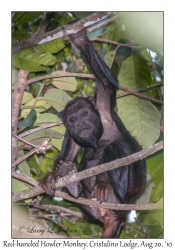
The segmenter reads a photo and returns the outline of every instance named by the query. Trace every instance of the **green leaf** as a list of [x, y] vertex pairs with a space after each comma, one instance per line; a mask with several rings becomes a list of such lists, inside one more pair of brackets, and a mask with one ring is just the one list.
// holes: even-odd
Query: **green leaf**
[[[163, 150], [161, 150], [157, 152], [152, 155], [151, 155], [146, 158], [147, 172], [148, 173], [152, 176], [156, 177], [156, 172], [160, 171], [158, 175], [157, 173], [157, 177], [161, 175], [159, 174], [163, 175], [163, 171], [162, 173], [163, 167]], [[163, 133], [161, 133], [159, 138], [157, 142], [162, 141], [163, 139]], [[154, 173], [155, 170], [155, 175]], [[155, 183], [155, 178], [154, 181]]]
[[[24, 161], [19, 164], [18, 165], [19, 170], [20, 168], [20, 172], [25, 174], [29, 176], [30, 176], [30, 169], [26, 161]], [[24, 152], [25, 151], [22, 150], [18, 151], [18, 159], [24, 156]]]
[[[56, 115], [49, 113], [39, 114], [38, 112], [37, 117], [37, 118], [35, 122], [34, 126], [41, 126], [46, 124], [60, 121], [60, 118]], [[65, 129], [66, 131], [64, 124], [60, 124], [62, 125], [51, 127], [50, 129], [55, 131], [58, 132], [63, 135], [65, 134]]]
[[26, 23], [30, 21], [34, 21], [32, 20], [35, 19], [40, 16], [43, 15], [43, 12], [15, 12], [13, 18], [13, 22], [16, 24], [21, 24]]
[[26, 91], [25, 91], [23, 96], [22, 103], [23, 104], [27, 103], [28, 102], [33, 99], [33, 98], [32, 94]]
[[17, 82], [18, 76], [18, 72], [19, 70], [12, 66], [12, 88], [14, 89], [15, 86]]
[[25, 119], [19, 121], [18, 124], [18, 128], [25, 127], [31, 127], [34, 123], [36, 120], [36, 111], [35, 110], [31, 110], [31, 111]]
[[31, 37], [31, 30], [29, 29], [22, 29], [20, 30], [16, 30], [12, 32], [12, 38], [18, 40], [18, 41], [21, 40], [26, 39]]
[[154, 166], [155, 168], [151, 175], [151, 179], [148, 181], [147, 185], [148, 185], [152, 182], [160, 175], [162, 175], [163, 178], [163, 162], [157, 166]]
[[150, 196], [151, 202], [155, 202], [159, 201], [159, 199], [163, 197], [163, 177], [161, 182], [160, 180], [159, 182], [154, 188], [151, 193], [151, 198]]
[[128, 96], [126, 97], [120, 98], [118, 101], [118, 107], [119, 111], [118, 113], [121, 119], [125, 125], [127, 129], [132, 135], [134, 137], [138, 140], [139, 144], [144, 148], [146, 148], [152, 145], [156, 142], [159, 137], [160, 133], [160, 121], [161, 117], [160, 114], [152, 103], [150, 102], [134, 96]]
[[44, 66], [51, 66], [55, 64], [56, 60], [56, 59], [50, 52], [44, 53], [37, 53], [32, 49], [34, 48], [30, 48], [21, 51], [17, 53], [12, 55], [12, 64], [16, 67], [30, 72], [31, 71], [43, 71], [47, 69], [48, 68]]
[[65, 47], [65, 40], [63, 38], [59, 38], [61, 39], [58, 39], [45, 43], [41, 45], [35, 46], [34, 48], [41, 52], [45, 52], [56, 53]]
[[[118, 108], [119, 112], [118, 113], [120, 117], [130, 133], [137, 139], [140, 145], [144, 148], [148, 147], [152, 145], [156, 142], [159, 137], [160, 133], [160, 122], [161, 116], [155, 106], [150, 102], [132, 95], [133, 96], [126, 96], [118, 99]], [[123, 61], [119, 75], [119, 80], [120, 84], [128, 88], [133, 89], [137, 89], [149, 85], [151, 82], [151, 78], [149, 69], [147, 65], [143, 59], [139, 56], [134, 55], [130, 57]]]
[[[52, 84], [56, 87], [63, 90], [67, 91], [71, 91], [72, 92], [76, 91], [77, 87], [77, 82], [75, 77], [60, 77], [58, 78], [53, 78], [52, 80]], [[59, 73], [65, 73], [62, 71], [56, 71], [52, 72], [52, 74]]]
[[20, 192], [24, 190], [26, 190], [33, 187], [32, 186], [32, 185], [27, 184], [21, 181], [14, 178], [12, 178], [12, 190], [13, 194], [16, 193]]
[[62, 138], [58, 139], [52, 138], [51, 144], [57, 149], [60, 151], [61, 151], [62, 147], [63, 139], [64, 141], [64, 135]]
[[[41, 142], [45, 139], [43, 138], [51, 138], [51, 137], [59, 139], [60, 137], [61, 139], [63, 135], [58, 132], [55, 131], [50, 129], [45, 129], [43, 130], [37, 131], [33, 133], [26, 136], [25, 135], [25, 140], [30, 141], [28, 142], [33, 142], [34, 144], [34, 140], [38, 139], [42, 139]], [[20, 143], [23, 143], [21, 142], [19, 142], [19, 147], [20, 145]]]
[[47, 91], [44, 96], [44, 100], [56, 110], [59, 112], [63, 110], [66, 104], [71, 100], [73, 99], [65, 92], [59, 89], [52, 89], [48, 91]]
[[[37, 115], [37, 119], [34, 125], [35, 126], [40, 126], [44, 125], [48, 123], [56, 122], [60, 121], [60, 118], [57, 116], [53, 114], [47, 113], [43, 113], [45, 114], [39, 114]], [[61, 151], [62, 145], [62, 143], [64, 139], [65, 129], [66, 131], [64, 124], [60, 124], [62, 125], [51, 127], [50, 129], [59, 133], [63, 136], [62, 137], [58, 139], [52, 138], [52, 141], [51, 139], [50, 144], [56, 148], [60, 151]]]
[[119, 75], [119, 81], [121, 85], [129, 88], [134, 90], [135, 89], [139, 88], [146, 87], [149, 85], [151, 85], [151, 75], [150, 70], [147, 64], [143, 58], [141, 56], [137, 55], [132, 55], [123, 61]]
[[153, 225], [158, 223], [158, 224], [162, 226], [163, 222], [163, 210], [161, 209], [158, 210], [146, 211], [141, 212], [139, 216], [139, 221], [140, 219], [141, 223]]
[[104, 60], [106, 64], [107, 64], [110, 69], [111, 69], [115, 58], [116, 50], [112, 51], [110, 51], [105, 54]]
[[148, 185], [148, 183], [151, 178], [151, 177], [147, 172], [147, 185], [145, 190], [143, 194], [137, 199], [136, 204], [148, 204], [150, 201], [150, 195], [152, 191], [152, 190], [155, 186], [156, 185], [152, 182], [151, 181]]
[[[26, 103], [26, 105], [27, 107], [31, 106], [31, 108], [26, 108], [26, 110], [24, 107], [26, 106], [23, 107], [24, 109], [21, 111], [21, 117], [25, 118], [30, 112], [35, 103], [35, 107], [34, 110], [38, 113], [44, 112], [46, 110], [50, 108], [50, 104], [46, 103], [46, 101], [41, 97], [37, 98], [37, 102], [35, 97], [34, 99], [33, 99]], [[36, 101], [36, 104], [35, 102]]]

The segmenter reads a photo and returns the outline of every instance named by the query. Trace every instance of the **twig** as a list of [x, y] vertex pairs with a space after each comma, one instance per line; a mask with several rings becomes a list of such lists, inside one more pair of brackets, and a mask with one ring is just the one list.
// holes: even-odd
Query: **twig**
[[51, 205], [38, 205], [34, 204], [31, 206], [33, 206], [40, 209], [45, 210], [49, 210], [56, 211], [60, 212], [61, 211], [71, 215], [75, 216], [79, 218], [84, 218], [83, 214], [81, 212], [77, 212], [67, 208], [61, 206]]
[[12, 136], [25, 143], [26, 144], [27, 144], [37, 149], [38, 149], [38, 146], [29, 142], [24, 139], [23, 139], [19, 136], [12, 134]]
[[36, 148], [32, 150], [31, 151], [20, 158], [13, 163], [12, 166], [13, 167], [19, 164], [32, 155], [37, 152], [38, 149]]
[[38, 127], [24, 132], [20, 134], [20, 136], [21, 138], [33, 133], [37, 131], [38, 131], [48, 128], [61, 125], [62, 124], [64, 123], [61, 121], [58, 122], [50, 123], [49, 124]]
[[48, 211], [48, 210], [57, 211], [58, 213], [63, 212], [68, 214], [71, 215], [75, 216], [79, 218], [84, 218], [83, 214], [81, 212], [77, 212], [67, 208], [61, 206], [46, 204], [48, 205], [40, 205], [33, 203], [14, 203], [11, 205], [16, 206], [28, 206]]
[[[156, 84], [142, 88], [134, 90], [136, 92], [141, 92], [146, 91], [153, 88], [161, 87], [163, 84], [162, 83], [160, 84]], [[127, 92], [122, 93], [118, 95], [117, 94], [117, 99], [124, 96], [129, 95], [133, 94], [132, 93], [125, 91]]]
[[106, 25], [111, 22], [112, 22], [122, 15], [124, 14], [122, 13], [118, 13], [118, 14], [108, 19], [101, 23], [100, 23], [93, 27], [87, 29], [87, 33], [89, 33], [104, 26], [105, 25]]
[[30, 84], [34, 82], [46, 79], [54, 78], [59, 77], [75, 77], [84, 78], [95, 79], [94, 75], [92, 74], [83, 74], [75, 73], [66, 72], [62, 73], [57, 73], [45, 75], [33, 78], [27, 81], [27, 84]]
[[[27, 144], [28, 144], [35, 147], [36, 148], [32, 150], [28, 153], [23, 156], [19, 159], [15, 161], [12, 165], [12, 167], [13, 167], [24, 161], [26, 159], [35, 153], [40, 153], [45, 154], [45, 151], [51, 148], [51, 145], [48, 144], [49, 140], [50, 142], [50, 137], [49, 139], [44, 140], [41, 145], [35, 145], [30, 143], [23, 139], [22, 140], [23, 141]], [[21, 140], [21, 139], [22, 138], [18, 137], [19, 140]]]
[[[50, 218], [48, 217], [50, 216], [44, 215], [33, 215], [33, 214], [29, 216], [37, 218], [43, 218], [48, 220], [51, 221], [57, 225], [58, 225], [59, 229], [60, 227], [64, 233], [66, 233], [71, 239], [71, 236], [69, 232], [66, 227], [59, 222]], [[48, 229], [49, 231], [49, 228]]]
[[121, 43], [106, 39], [100, 38], [91, 38], [90, 40], [92, 41], [103, 42], [112, 44], [117, 45], [121, 47], [129, 47], [139, 49], [143, 48], [143, 46], [135, 46], [130, 43], [126, 44]]
[[146, 100], [157, 103], [163, 105], [163, 102], [158, 100], [144, 95], [136, 92], [130, 89], [120, 85], [118, 85], [119, 88], [123, 90], [128, 92], [129, 93], [134, 95], [140, 98], [146, 99]]

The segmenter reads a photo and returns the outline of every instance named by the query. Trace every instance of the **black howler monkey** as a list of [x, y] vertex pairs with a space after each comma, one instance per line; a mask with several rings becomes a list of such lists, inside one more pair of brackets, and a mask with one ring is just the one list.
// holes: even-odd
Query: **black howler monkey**
[[[116, 93], [118, 81], [104, 61], [100, 57], [83, 31], [78, 33], [70, 35], [70, 39], [80, 51], [85, 61], [95, 76], [96, 80], [96, 89], [94, 97], [79, 97], [69, 102], [61, 114], [62, 119], [66, 127], [66, 132], [61, 152], [56, 161], [52, 173], [48, 173], [44, 179], [40, 184], [47, 193], [53, 195], [55, 183], [60, 177], [68, 174], [70, 169], [75, 169], [75, 166], [70, 167], [78, 152], [81, 147], [85, 149], [81, 164], [78, 171], [80, 171], [130, 155], [141, 150], [141, 148], [136, 140], [131, 136], [114, 110], [116, 102]], [[103, 202], [107, 201], [125, 204], [131, 203], [135, 203], [136, 199], [142, 194], [145, 188], [146, 178], [146, 173], [145, 160], [140, 160], [129, 165], [102, 173], [98, 175], [87, 178], [71, 186], [67, 187], [69, 192], [76, 197], [80, 196], [89, 199], [95, 198]], [[90, 218], [103, 223], [103, 238], [118, 238], [124, 226], [129, 211], [119, 211], [107, 209], [102, 209], [81, 205], [86, 215]]]

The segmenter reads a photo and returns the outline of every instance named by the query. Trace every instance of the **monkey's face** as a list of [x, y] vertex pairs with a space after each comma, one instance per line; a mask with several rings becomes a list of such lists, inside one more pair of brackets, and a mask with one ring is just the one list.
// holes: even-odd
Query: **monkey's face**
[[88, 100], [84, 98], [78, 98], [73, 101], [69, 102], [62, 114], [63, 121], [68, 131], [73, 138], [77, 143], [83, 147], [91, 147], [96, 148], [98, 139], [99, 139], [102, 133], [102, 125], [99, 114], [96, 110], [93, 104]]

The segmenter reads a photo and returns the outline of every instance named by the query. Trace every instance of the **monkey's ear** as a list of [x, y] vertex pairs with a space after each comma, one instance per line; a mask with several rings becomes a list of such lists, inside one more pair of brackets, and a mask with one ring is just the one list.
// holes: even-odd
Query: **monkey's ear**
[[95, 96], [94, 95], [90, 95], [86, 98], [94, 105], [95, 105]]
[[63, 111], [59, 112], [58, 111], [58, 115], [62, 120], [63, 116]]

